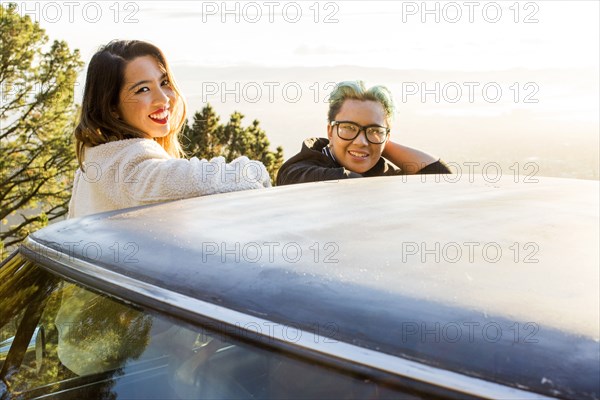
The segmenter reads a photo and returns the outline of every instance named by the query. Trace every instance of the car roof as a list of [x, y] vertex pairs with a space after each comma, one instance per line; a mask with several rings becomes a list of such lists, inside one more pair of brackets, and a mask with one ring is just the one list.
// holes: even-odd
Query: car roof
[[[33, 234], [27, 247], [35, 252], [35, 245], [61, 253], [60, 273], [93, 285], [73, 260], [90, 262], [105, 272], [115, 274], [162, 289], [160, 296], [177, 294], [303, 330], [321, 329], [321, 334], [355, 345], [508, 384], [514, 384], [552, 395], [573, 392], [598, 394], [597, 378], [599, 329], [598, 181], [537, 177], [532, 183], [507, 177], [495, 182], [481, 177], [444, 178], [434, 175], [329, 181], [202, 197], [100, 214], [58, 223]], [[148, 301], [148, 294], [135, 301]], [[572, 371], [586, 371], [574, 377]]]

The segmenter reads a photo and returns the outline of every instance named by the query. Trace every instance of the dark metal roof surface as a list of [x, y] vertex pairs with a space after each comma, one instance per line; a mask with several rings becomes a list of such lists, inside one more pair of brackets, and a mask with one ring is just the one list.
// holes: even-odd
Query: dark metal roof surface
[[434, 176], [415, 176], [325, 182], [211, 196], [102, 214], [55, 224], [33, 235], [34, 241], [65, 252], [65, 264], [70, 257], [82, 258], [82, 254], [113, 271], [193, 297], [282, 324], [290, 325], [361, 346], [509, 384], [516, 384], [548, 394], [574, 393], [596, 399], [599, 395], [599, 267], [598, 182], [538, 177], [536, 183], [512, 182], [512, 177], [493, 184], [479, 178], [472, 183], [464, 175], [456, 184]]

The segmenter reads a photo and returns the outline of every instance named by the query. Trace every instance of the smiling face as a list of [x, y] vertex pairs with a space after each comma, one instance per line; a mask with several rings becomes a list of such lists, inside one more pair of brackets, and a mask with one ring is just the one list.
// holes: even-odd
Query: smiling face
[[119, 95], [119, 103], [116, 112], [119, 118], [129, 125], [143, 132], [151, 138], [157, 138], [167, 136], [171, 130], [169, 118], [177, 100], [177, 96], [171, 85], [163, 68], [160, 67], [156, 59], [151, 56], [141, 56], [130, 61], [125, 68], [124, 77], [124, 82]]
[[[337, 127], [328, 126], [328, 136], [333, 154], [340, 165], [351, 171], [358, 173], [364, 173], [373, 167], [377, 163], [381, 156], [386, 143], [389, 139], [389, 135], [384, 143], [380, 144], [374, 144], [367, 141], [363, 130], [354, 140], [344, 140], [339, 137], [337, 133]], [[365, 101], [349, 99], [344, 101], [338, 113], [335, 117], [335, 121], [350, 121], [363, 126], [373, 125], [388, 126], [385, 116], [384, 108], [379, 102], [373, 101]]]

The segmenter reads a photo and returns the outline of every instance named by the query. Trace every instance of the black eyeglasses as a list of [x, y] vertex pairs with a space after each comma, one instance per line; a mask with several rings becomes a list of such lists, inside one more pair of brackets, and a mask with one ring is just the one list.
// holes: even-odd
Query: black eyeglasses
[[389, 128], [378, 125], [374, 125], [362, 126], [356, 123], [349, 121], [331, 121], [330, 126], [337, 126], [337, 134], [340, 139], [351, 141], [353, 140], [364, 130], [367, 141], [373, 144], [380, 144], [384, 143], [391, 128]]

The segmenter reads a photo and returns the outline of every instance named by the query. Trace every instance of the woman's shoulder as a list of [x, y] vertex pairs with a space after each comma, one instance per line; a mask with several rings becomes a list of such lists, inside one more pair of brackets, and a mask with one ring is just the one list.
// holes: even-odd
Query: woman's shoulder
[[129, 139], [116, 140], [92, 147], [88, 147], [85, 151], [98, 152], [111, 152], [118, 151], [124, 149], [134, 149], [157, 148], [162, 148], [157, 142], [151, 139], [143, 138], [133, 138]]
[[158, 143], [153, 140], [144, 138], [135, 138], [131, 139], [125, 139], [106, 143], [92, 147], [86, 148], [85, 153], [85, 157], [86, 161], [90, 159], [107, 159], [117, 157], [137, 157], [146, 154], [161, 158], [169, 158], [169, 157], [165, 150]]

